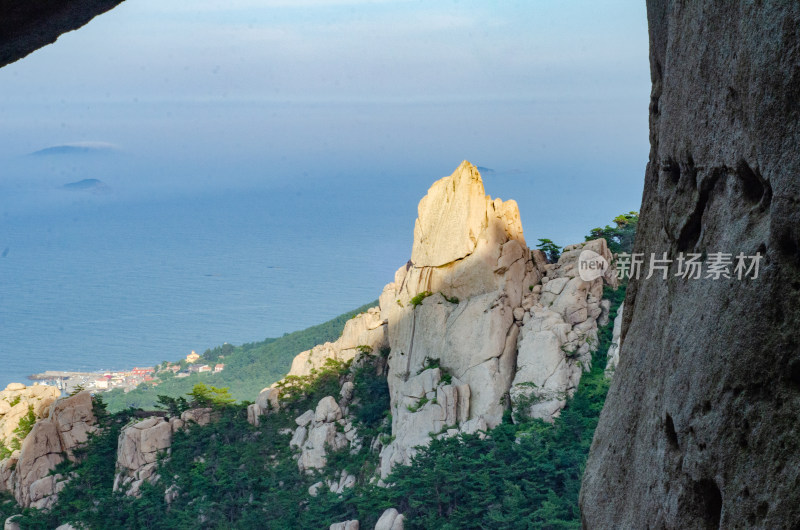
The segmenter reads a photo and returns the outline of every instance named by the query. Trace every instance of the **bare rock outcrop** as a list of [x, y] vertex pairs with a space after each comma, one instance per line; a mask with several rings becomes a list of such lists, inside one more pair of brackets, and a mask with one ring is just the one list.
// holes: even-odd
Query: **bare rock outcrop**
[[96, 419], [93, 412], [91, 395], [87, 392], [82, 392], [73, 396], [53, 402], [46, 418], [36, 422], [22, 444], [21, 450], [10, 458], [0, 463], [0, 489], [6, 489], [12, 492], [20, 506], [47, 509], [55, 503], [58, 493], [65, 485], [66, 477], [50, 474], [53, 469], [66, 458], [75, 459], [73, 449], [88, 442], [88, 435], [96, 429]]
[[390, 508], [385, 510], [377, 522], [374, 530], [403, 530], [405, 525], [405, 518], [403, 514], [399, 514], [396, 508]]
[[295, 420], [298, 426], [290, 442], [290, 446], [300, 450], [298, 465], [300, 471], [325, 468], [328, 450], [336, 451], [349, 446], [356, 441], [356, 432], [352, 422], [344, 418], [342, 411], [334, 397], [328, 396], [320, 400], [315, 411], [309, 410]]
[[556, 264], [545, 265], [542, 283], [530, 289], [523, 307], [523, 323], [518, 340], [517, 370], [510, 389], [510, 395], [515, 417], [531, 417], [552, 421], [577, 389], [582, 372], [591, 369], [592, 352], [596, 351], [598, 342], [598, 321], [603, 313], [602, 295], [604, 283], [616, 288], [618, 281], [614, 269], [609, 266], [604, 275], [587, 282], [580, 276], [578, 268], [580, 253], [587, 252], [600, 256], [609, 264], [614, 261], [604, 239], [599, 239], [566, 247]]
[[[800, 340], [800, 141], [800, 11], [796, 2], [647, 1], [652, 87], [650, 109], [650, 153], [634, 252], [678, 259], [681, 253], [728, 253], [734, 262], [726, 279], [676, 277], [677, 262], [668, 278], [642, 276], [629, 284], [620, 334], [624, 347], [597, 427], [585, 471], [580, 502], [584, 528], [791, 528], [800, 522], [800, 504], [796, 503], [800, 476]], [[758, 276], [734, 274], [737, 254], [761, 257]]]
[[[449, 420], [456, 428], [462, 422], [480, 416], [490, 428], [500, 423], [504, 408], [503, 399], [515, 374], [516, 345], [519, 329], [515, 324], [514, 309], [522, 306], [523, 284], [538, 284], [539, 278], [524, 240], [517, 206], [514, 201], [493, 200], [485, 194], [480, 175], [474, 165], [464, 161], [451, 176], [436, 181], [419, 205], [411, 261], [397, 271], [394, 281], [386, 286], [380, 298], [381, 315], [387, 322], [391, 350], [388, 381], [391, 401], [394, 441], [382, 451], [382, 476], [396, 463], [408, 463], [413, 453], [413, 443], [430, 432], [436, 432]], [[409, 399], [422, 399], [415, 395], [418, 378], [432, 362], [466, 389], [460, 393], [466, 396], [458, 414], [453, 412], [458, 396], [452, 385], [445, 391], [453, 396], [455, 402], [446, 404], [452, 416], [441, 405], [418, 408], [407, 403]], [[438, 392], [435, 386], [424, 392]]]
[[202, 407], [187, 410], [182, 413], [180, 419], [183, 423], [181, 426], [195, 424], [199, 426], [203, 426], [207, 425], [213, 421], [216, 415], [213, 409], [209, 407]]
[[6, 447], [10, 446], [13, 439], [17, 438], [14, 432], [17, 428], [21, 419], [32, 409], [34, 416], [38, 419], [46, 418], [50, 412], [50, 407], [60, 396], [60, 391], [53, 386], [39, 385], [26, 386], [20, 383], [10, 383], [0, 394], [0, 440]]
[[527, 249], [516, 202], [487, 197], [478, 170], [466, 160], [450, 176], [437, 181], [419, 203], [411, 261], [397, 271], [393, 283], [386, 285], [380, 298], [381, 317], [387, 322], [390, 348], [388, 384], [390, 391], [393, 441], [381, 450], [381, 474], [384, 479], [395, 464], [408, 464], [417, 446], [427, 444], [431, 436], [480, 431], [498, 425], [509, 403], [535, 417], [554, 418], [576, 387], [583, 369], [588, 369], [597, 340], [597, 319], [603, 314], [602, 291], [604, 282], [616, 286], [616, 276], [611, 272], [588, 283], [579, 277], [577, 265], [580, 252], [591, 249], [609, 262], [613, 261], [604, 239], [567, 247], [558, 264], [547, 264], [542, 253]]
[[310, 350], [302, 352], [296, 356], [293, 360], [288, 376], [308, 376], [323, 368], [328, 359], [345, 362], [354, 359], [360, 352], [378, 352], [388, 345], [386, 320], [382, 319], [380, 309], [376, 307], [354, 317], [347, 321], [341, 337], [335, 341], [316, 346]]
[[118, 442], [116, 472], [113, 488], [114, 491], [122, 491], [128, 495], [138, 496], [142, 483], [146, 481], [153, 483], [159, 479], [156, 473], [158, 458], [169, 453], [172, 442], [172, 435], [178, 429], [183, 427], [182, 423], [171, 422], [162, 417], [150, 417], [127, 426], [121, 431]]
[[329, 528], [329, 530], [359, 530], [360, 526], [358, 520], [350, 520], [346, 521], [332, 524]]
[[280, 393], [279, 389], [273, 387], [269, 387], [263, 389], [256, 398], [256, 402], [248, 406], [247, 412], [248, 416], [248, 422], [255, 426], [259, 426], [260, 416], [278, 411], [280, 407], [279, 397]]

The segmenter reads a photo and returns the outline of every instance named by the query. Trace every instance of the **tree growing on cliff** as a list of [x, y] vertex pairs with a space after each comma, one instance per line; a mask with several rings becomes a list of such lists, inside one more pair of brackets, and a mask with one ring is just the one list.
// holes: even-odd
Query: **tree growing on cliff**
[[560, 257], [561, 251], [561, 247], [549, 239], [543, 238], [545, 239], [538, 239], [539, 243], [536, 245], [537, 249], [542, 250], [546, 256], [549, 263], [556, 263]]
[[602, 238], [606, 239], [609, 249], [613, 253], [628, 253], [632, 252], [634, 240], [639, 218], [638, 212], [632, 211], [620, 215], [612, 219], [616, 226], [607, 225], [603, 228], [595, 228], [591, 230], [589, 235], [585, 236], [586, 241]]

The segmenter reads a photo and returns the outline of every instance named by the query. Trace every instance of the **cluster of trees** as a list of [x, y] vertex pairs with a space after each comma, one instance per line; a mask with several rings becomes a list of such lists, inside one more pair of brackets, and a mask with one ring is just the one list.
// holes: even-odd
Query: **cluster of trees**
[[[589, 235], [585, 236], [586, 241], [602, 238], [606, 239], [609, 250], [613, 253], [631, 253], [633, 248], [633, 244], [639, 218], [638, 212], [632, 211], [618, 216], [613, 219], [614, 226], [608, 225], [601, 227], [591, 229]], [[549, 263], [553, 263], [557, 262], [562, 251], [562, 247], [549, 239], [544, 238], [538, 240], [537, 248], [543, 251]]]

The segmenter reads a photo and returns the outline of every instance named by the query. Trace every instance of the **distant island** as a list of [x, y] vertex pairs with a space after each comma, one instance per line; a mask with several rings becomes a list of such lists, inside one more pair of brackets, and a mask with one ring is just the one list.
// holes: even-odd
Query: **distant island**
[[113, 152], [116, 148], [113, 144], [102, 142], [77, 142], [75, 143], [63, 144], [40, 149], [29, 154], [29, 156], [39, 157], [42, 156], [67, 155], [76, 155], [99, 154], [109, 153]]
[[79, 181], [68, 183], [63, 185], [63, 189], [71, 191], [81, 191], [104, 192], [108, 191], [108, 186], [102, 181], [98, 179], [84, 179]]

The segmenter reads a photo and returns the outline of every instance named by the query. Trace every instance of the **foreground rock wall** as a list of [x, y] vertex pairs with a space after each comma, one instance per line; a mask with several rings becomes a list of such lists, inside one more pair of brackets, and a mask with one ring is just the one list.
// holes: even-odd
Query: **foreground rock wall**
[[676, 255], [681, 252], [764, 254], [758, 278], [706, 280], [654, 277], [632, 282], [628, 288], [621, 334], [624, 348], [594, 439], [583, 482], [581, 509], [586, 528], [786, 528], [800, 525], [800, 504], [796, 503], [800, 473], [800, 343], [800, 153], [800, 12], [797, 2], [734, 2], [649, 0], [648, 5], [652, 91], [650, 110], [651, 149], [634, 252]]

